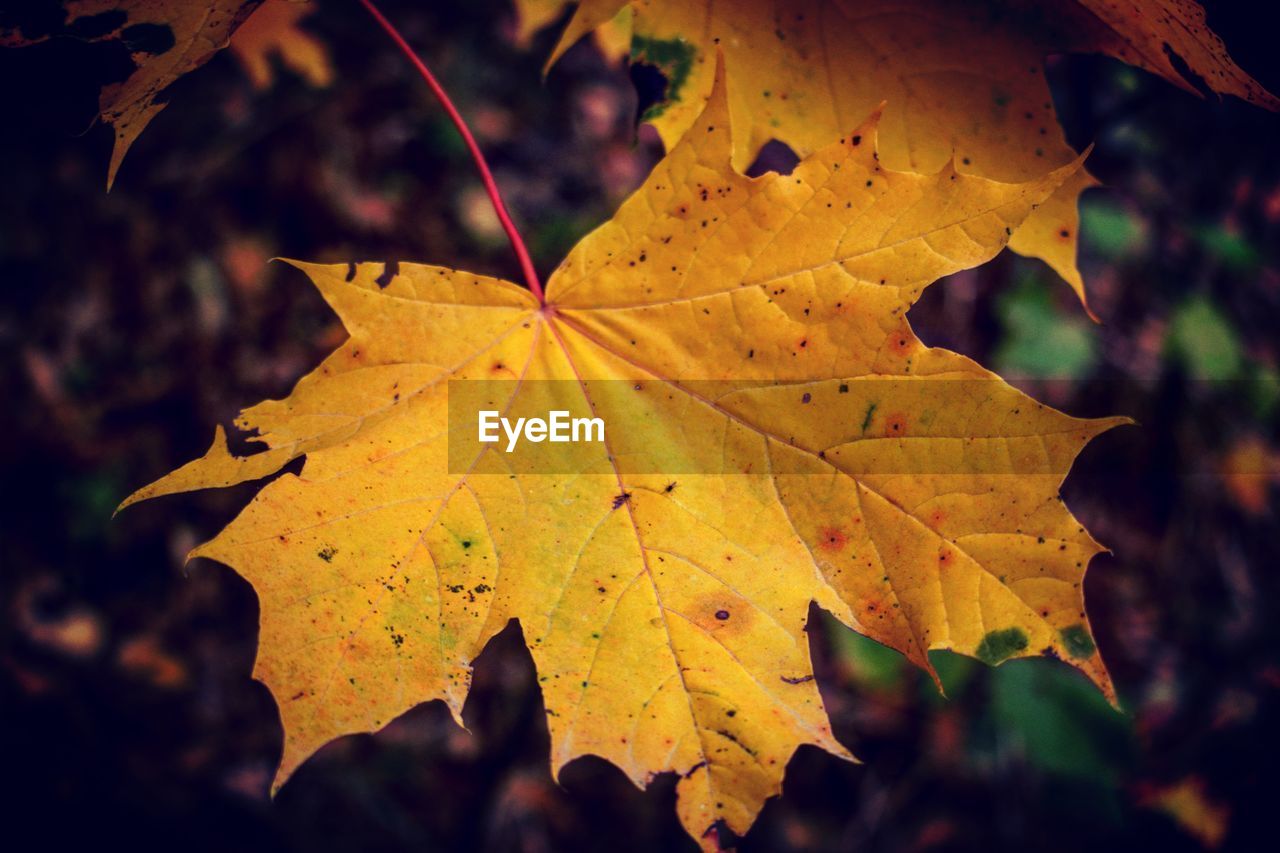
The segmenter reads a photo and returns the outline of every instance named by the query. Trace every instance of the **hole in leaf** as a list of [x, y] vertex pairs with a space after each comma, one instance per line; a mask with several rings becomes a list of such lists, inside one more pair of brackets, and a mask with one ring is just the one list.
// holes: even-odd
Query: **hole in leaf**
[[1208, 99], [1213, 99], [1217, 97], [1202, 77], [1192, 70], [1183, 58], [1175, 52], [1166, 41], [1162, 46], [1166, 55], [1180, 76], [1202, 96]]
[[784, 175], [788, 175], [794, 170], [800, 159], [791, 147], [778, 140], [774, 139], [766, 143], [746, 171], [748, 177], [758, 177], [768, 172], [774, 172]]
[[669, 79], [658, 66], [639, 61], [634, 61], [629, 67], [629, 74], [637, 96], [637, 105], [636, 120], [637, 124], [659, 115], [666, 100]]

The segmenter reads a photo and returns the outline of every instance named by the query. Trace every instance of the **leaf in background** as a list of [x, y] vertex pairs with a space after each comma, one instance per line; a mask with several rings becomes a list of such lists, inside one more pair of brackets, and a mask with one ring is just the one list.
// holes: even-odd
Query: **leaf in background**
[[1091, 195], [1081, 206], [1081, 232], [1092, 252], [1108, 261], [1115, 262], [1128, 257], [1141, 256], [1148, 248], [1148, 229], [1145, 221], [1139, 216], [1110, 200], [1105, 201]]
[[536, 34], [559, 19], [569, 5], [568, 0], [513, 0], [516, 16], [516, 42], [522, 46], [528, 46]]
[[1206, 791], [1204, 780], [1196, 776], [1189, 776], [1174, 784], [1155, 787], [1143, 793], [1139, 798], [1147, 807], [1162, 811], [1210, 850], [1218, 849], [1226, 837], [1230, 823], [1231, 807], [1211, 799]]
[[1080, 52], [1100, 52], [1155, 73], [1177, 86], [1196, 94], [1201, 92], [1174, 62], [1176, 58], [1212, 92], [1234, 96], [1272, 111], [1280, 110], [1280, 101], [1240, 68], [1230, 57], [1221, 39], [1208, 27], [1203, 6], [1193, 0], [1079, 0], [1080, 5], [1090, 13], [1079, 20], [1077, 41], [1069, 47]]
[[1231, 272], [1238, 274], [1249, 274], [1255, 272], [1261, 264], [1262, 253], [1244, 237], [1234, 230], [1220, 223], [1214, 223], [1193, 228], [1192, 233], [1211, 256]]
[[1224, 455], [1219, 464], [1219, 472], [1224, 488], [1237, 505], [1251, 515], [1261, 516], [1268, 508], [1271, 488], [1280, 481], [1280, 454], [1257, 435], [1247, 435], [1235, 441]]
[[[512, 283], [433, 266], [393, 263], [301, 264], [352, 335], [285, 399], [254, 405], [237, 421], [270, 448], [248, 458], [231, 455], [220, 432], [210, 453], [145, 488], [125, 502], [266, 476], [302, 454], [305, 467], [271, 481], [221, 534], [192, 553], [229, 564], [254, 585], [262, 608], [256, 675], [275, 695], [287, 735], [278, 785], [311, 753], [339, 734], [376, 730], [417, 703], [439, 698], [460, 716], [474, 660], [488, 640], [517, 618], [536, 666], [548, 716], [555, 771], [579, 755], [602, 755], [642, 786], [660, 772], [677, 772], [678, 815], [690, 834], [712, 850], [720, 823], [745, 833], [801, 743], [849, 755], [832, 736], [810, 662], [806, 623], [810, 602], [929, 670], [929, 649], [953, 649], [991, 663], [1044, 653], [1069, 660], [1115, 699], [1084, 614], [1081, 583], [1088, 560], [1101, 549], [1057, 497], [1060, 483], [1083, 444], [1124, 419], [1078, 420], [1037, 403], [965, 357], [921, 344], [903, 316], [925, 287], [941, 276], [985, 262], [1003, 247], [1013, 227], [1079, 167], [1075, 163], [1026, 184], [1001, 184], [944, 170], [929, 175], [888, 171], [877, 162], [874, 121], [803, 159], [792, 174], [748, 179], [732, 168], [728, 101], [721, 83], [699, 121], [615, 215], [573, 249], [548, 282], [548, 310]], [[498, 380], [507, 389], [494, 406], [513, 419], [559, 408], [605, 419], [606, 444], [569, 444], [560, 473], [525, 474], [517, 459], [480, 444], [453, 466], [455, 444], [474, 437], [475, 418], [455, 430], [449, 414], [452, 380]], [[633, 463], [653, 458], [680, 460], [691, 474]]]
[[1238, 379], [1244, 366], [1245, 357], [1238, 333], [1227, 317], [1207, 299], [1198, 296], [1186, 302], [1175, 311], [1170, 322], [1166, 343], [1171, 354], [1183, 364], [1192, 378], [1199, 381]]
[[232, 36], [230, 44], [233, 53], [241, 63], [255, 88], [263, 91], [274, 83], [273, 55], [278, 55], [282, 63], [313, 86], [323, 88], [332, 82], [334, 72], [327, 48], [321, 41], [299, 26], [303, 19], [314, 13], [316, 6], [304, 0], [265, 0], [262, 6], [256, 10]]
[[887, 690], [898, 687], [904, 670], [903, 658], [900, 653], [853, 631], [841, 629], [832, 632], [831, 637], [835, 653], [839, 661], [848, 668], [853, 678], [861, 684], [874, 689]]
[[1118, 784], [1124, 764], [1130, 760], [1133, 750], [1123, 718], [1116, 714], [1088, 687], [1059, 668], [1018, 665], [1000, 668], [992, 677], [992, 712], [1001, 746], [1013, 746], [1031, 763], [1042, 770], [1090, 781], [1098, 788], [1107, 789]]
[[[525, 47], [531, 43], [535, 34], [558, 20], [569, 5], [568, 0], [514, 0], [517, 22], [516, 43]], [[632, 13], [630, 8], [622, 8], [609, 18], [599, 23], [592, 31], [597, 46], [605, 57], [611, 61], [621, 60], [629, 55], [632, 36]]]
[[1096, 361], [1095, 339], [1085, 320], [1063, 314], [1054, 303], [1053, 293], [1033, 273], [1023, 277], [1018, 287], [1000, 298], [999, 309], [1006, 330], [995, 355], [997, 370], [1006, 376], [1015, 375], [1026, 378], [1047, 378], [1060, 379], [1079, 378], [1087, 374]]
[[262, 0], [206, 0], [200, 3], [183, 0], [62, 0], [63, 19], [57, 29], [47, 29], [47, 16], [34, 16], [42, 26], [29, 25], [20, 11], [6, 19], [6, 28], [0, 28], [0, 46], [23, 46], [62, 36], [94, 41], [118, 40], [128, 48], [136, 68], [125, 81], [104, 86], [99, 99], [100, 119], [114, 128], [115, 139], [106, 182], [110, 189], [126, 151], [166, 103], [159, 100], [164, 90], [178, 78], [206, 63], [216, 52], [226, 46], [232, 34]]
[[[724, 49], [732, 87], [736, 166], [745, 169], [766, 142], [777, 138], [804, 156], [886, 103], [880, 134], [882, 154], [887, 168], [934, 172], [954, 158], [958, 171], [1004, 181], [1025, 181], [1076, 158], [1057, 120], [1042, 66], [1045, 55], [1067, 51], [1102, 52], [1134, 62], [1188, 88], [1162, 48], [1166, 41], [1214, 91], [1235, 95], [1274, 110], [1279, 102], [1230, 61], [1196, 3], [1158, 0], [1040, 4], [1018, 0], [959, 3], [949, 0], [787, 0], [744, 0], [714, 4], [704, 0], [582, 0], [551, 59], [629, 4], [634, 9], [632, 61], [657, 69], [666, 79], [665, 97], [645, 114], [669, 148], [689, 128], [711, 87], [714, 48]], [[1085, 302], [1084, 283], [1077, 268], [1078, 196], [1095, 181], [1081, 169], [1024, 222], [1009, 244], [1015, 251], [1047, 262]]]

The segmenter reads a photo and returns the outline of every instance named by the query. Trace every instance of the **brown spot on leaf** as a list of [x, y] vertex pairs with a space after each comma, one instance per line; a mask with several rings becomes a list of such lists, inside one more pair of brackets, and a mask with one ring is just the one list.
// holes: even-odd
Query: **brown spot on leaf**
[[895, 413], [885, 417], [884, 434], [887, 437], [900, 437], [906, 434], [908, 422], [905, 414], [899, 413]]
[[740, 634], [748, 629], [756, 617], [756, 611], [726, 590], [695, 595], [689, 610], [681, 610], [704, 631], [724, 636]]
[[839, 552], [847, 545], [848, 539], [847, 535], [841, 530], [835, 527], [826, 527], [821, 530], [818, 546], [821, 550], [829, 552]]

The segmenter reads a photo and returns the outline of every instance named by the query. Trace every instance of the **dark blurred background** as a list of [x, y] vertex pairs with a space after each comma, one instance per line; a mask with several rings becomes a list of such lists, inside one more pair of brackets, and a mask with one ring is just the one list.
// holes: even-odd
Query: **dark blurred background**
[[[247, 404], [282, 395], [343, 337], [339, 324], [301, 274], [267, 259], [418, 259], [518, 279], [518, 270], [457, 136], [409, 67], [353, 1], [321, 0], [300, 25], [325, 51], [304, 73], [276, 64], [265, 82], [227, 50], [170, 89], [171, 104], [132, 147], [111, 194], [102, 191], [112, 133], [94, 124], [98, 86], [129, 71], [122, 48], [61, 40], [0, 53], [0, 357], [2, 509], [0, 520], [0, 807], [6, 835], [51, 850], [78, 841], [205, 850], [692, 850], [674, 817], [672, 779], [640, 792], [603, 760], [579, 759], [555, 785], [547, 770], [548, 739], [530, 659], [513, 627], [479, 658], [463, 732], [438, 702], [418, 707], [376, 735], [344, 738], [317, 753], [270, 802], [265, 795], [282, 743], [271, 695], [250, 679], [258, 612], [253, 590], [226, 567], [182, 556], [232, 518], [254, 487], [168, 498], [110, 517], [124, 495], [206, 450], [214, 427]], [[911, 317], [924, 339], [971, 355], [1072, 415], [1130, 414], [1141, 424], [1099, 438], [1083, 454], [1063, 492], [1070, 507], [1114, 553], [1095, 559], [1085, 588], [1093, 623], [1125, 708], [1117, 714], [1064, 663], [1020, 660], [992, 670], [956, 656], [937, 655], [948, 698], [900, 658], [814, 612], [816, 670], [838, 737], [866, 762], [858, 767], [805, 747], [788, 768], [783, 796], [767, 805], [743, 850], [1135, 849], [1259, 849], [1274, 825], [1280, 746], [1280, 544], [1276, 523], [1280, 389], [1280, 118], [1236, 101], [1200, 100], [1111, 59], [1070, 56], [1048, 66], [1062, 119], [1074, 144], [1098, 143], [1088, 165], [1109, 187], [1085, 196], [1081, 261], [1102, 325], [1094, 325], [1043, 265], [1009, 255], [930, 289]], [[436, 3], [385, 0], [384, 10], [425, 55], [472, 124], [544, 275], [584, 233], [605, 220], [661, 154], [654, 134], [634, 128], [638, 100], [625, 67], [581, 43], [541, 82], [555, 27], [520, 46], [507, 0]], [[1255, 3], [1209, 3], [1210, 21], [1245, 69], [1280, 92], [1274, 31], [1255, 18]], [[789, 167], [787, 154], [772, 147], [757, 169]]]

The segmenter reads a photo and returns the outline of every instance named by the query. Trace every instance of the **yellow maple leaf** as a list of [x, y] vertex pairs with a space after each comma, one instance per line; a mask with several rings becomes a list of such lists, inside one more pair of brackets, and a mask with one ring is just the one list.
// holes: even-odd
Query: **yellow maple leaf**
[[234, 34], [230, 43], [231, 50], [244, 67], [254, 87], [260, 91], [270, 87], [274, 80], [272, 57], [278, 55], [282, 63], [315, 87], [326, 88], [332, 81], [334, 73], [328, 52], [324, 44], [299, 26], [300, 22], [314, 12], [316, 7], [305, 0], [265, 0], [262, 6], [255, 11]]
[[[732, 86], [736, 166], [746, 168], [764, 144], [776, 137], [803, 156], [860, 121], [886, 101], [880, 151], [888, 168], [932, 172], [954, 158], [961, 172], [1011, 182], [1028, 180], [1076, 158], [1058, 122], [1042, 67], [1045, 55], [1067, 51], [1104, 52], [1154, 71], [1190, 89], [1162, 47], [1166, 43], [1217, 92], [1233, 94], [1274, 110], [1280, 103], [1232, 62], [1215, 35], [1206, 28], [1199, 4], [1177, 0], [1086, 1], [1046, 4], [1019, 2], [958, 3], [953, 0], [736, 0], [730, 4], [691, 0], [582, 0], [548, 63], [553, 63], [568, 46], [627, 7], [634, 8], [632, 60], [656, 66], [667, 78], [666, 98], [646, 114], [669, 148], [691, 126], [710, 90], [716, 46], [724, 50]], [[1088, 305], [1077, 264], [1078, 195], [1097, 182], [1081, 169], [1020, 226], [1009, 246], [1017, 252], [1046, 261]]]
[[[1037, 403], [965, 357], [920, 343], [903, 315], [931, 281], [993, 257], [1021, 221], [1079, 167], [1076, 162], [1030, 182], [1007, 185], [942, 169], [930, 175], [889, 171], [876, 160], [876, 119], [805, 158], [791, 174], [748, 179], [732, 168], [729, 101], [720, 82], [700, 119], [611, 220], [581, 241], [550, 278], [545, 305], [513, 283], [435, 266], [392, 263], [300, 264], [348, 328], [351, 337], [285, 398], [252, 406], [237, 421], [269, 448], [247, 458], [232, 455], [220, 430], [209, 453], [145, 488], [125, 502], [263, 477], [305, 453], [305, 466], [271, 481], [224, 531], [192, 553], [231, 565], [254, 585], [262, 607], [256, 675], [275, 695], [286, 733], [278, 784], [322, 744], [343, 734], [376, 730], [417, 703], [440, 698], [459, 717], [476, 655], [510, 620], [518, 620], [538, 671], [552, 739], [553, 770], [587, 753], [605, 757], [641, 786], [661, 772], [678, 772], [678, 816], [691, 835], [713, 849], [719, 822], [743, 834], [780, 783], [791, 753], [805, 743], [848, 757], [831, 732], [813, 674], [805, 626], [811, 601], [931, 671], [927, 651], [949, 648], [994, 663], [1039, 653], [1068, 659], [1115, 699], [1084, 614], [1081, 581], [1097, 545], [1058, 499], [1058, 486], [1084, 443], [1122, 419], [1079, 420]], [[605, 422], [604, 441], [551, 450], [556, 469], [537, 469], [477, 438], [467, 388], [511, 418], [561, 409]]]
[[207, 62], [216, 52], [226, 46], [232, 34], [262, 0], [206, 0], [200, 3], [183, 0], [63, 0], [64, 19], [58, 31], [33, 33], [15, 29], [0, 29], [0, 45], [13, 46], [33, 44], [61, 34], [89, 40], [119, 40], [129, 47], [136, 68], [124, 81], [103, 87], [99, 98], [100, 119], [113, 127], [115, 139], [107, 177], [108, 189], [113, 183], [125, 153], [149, 123], [167, 104], [159, 100], [163, 91], [178, 78]]

